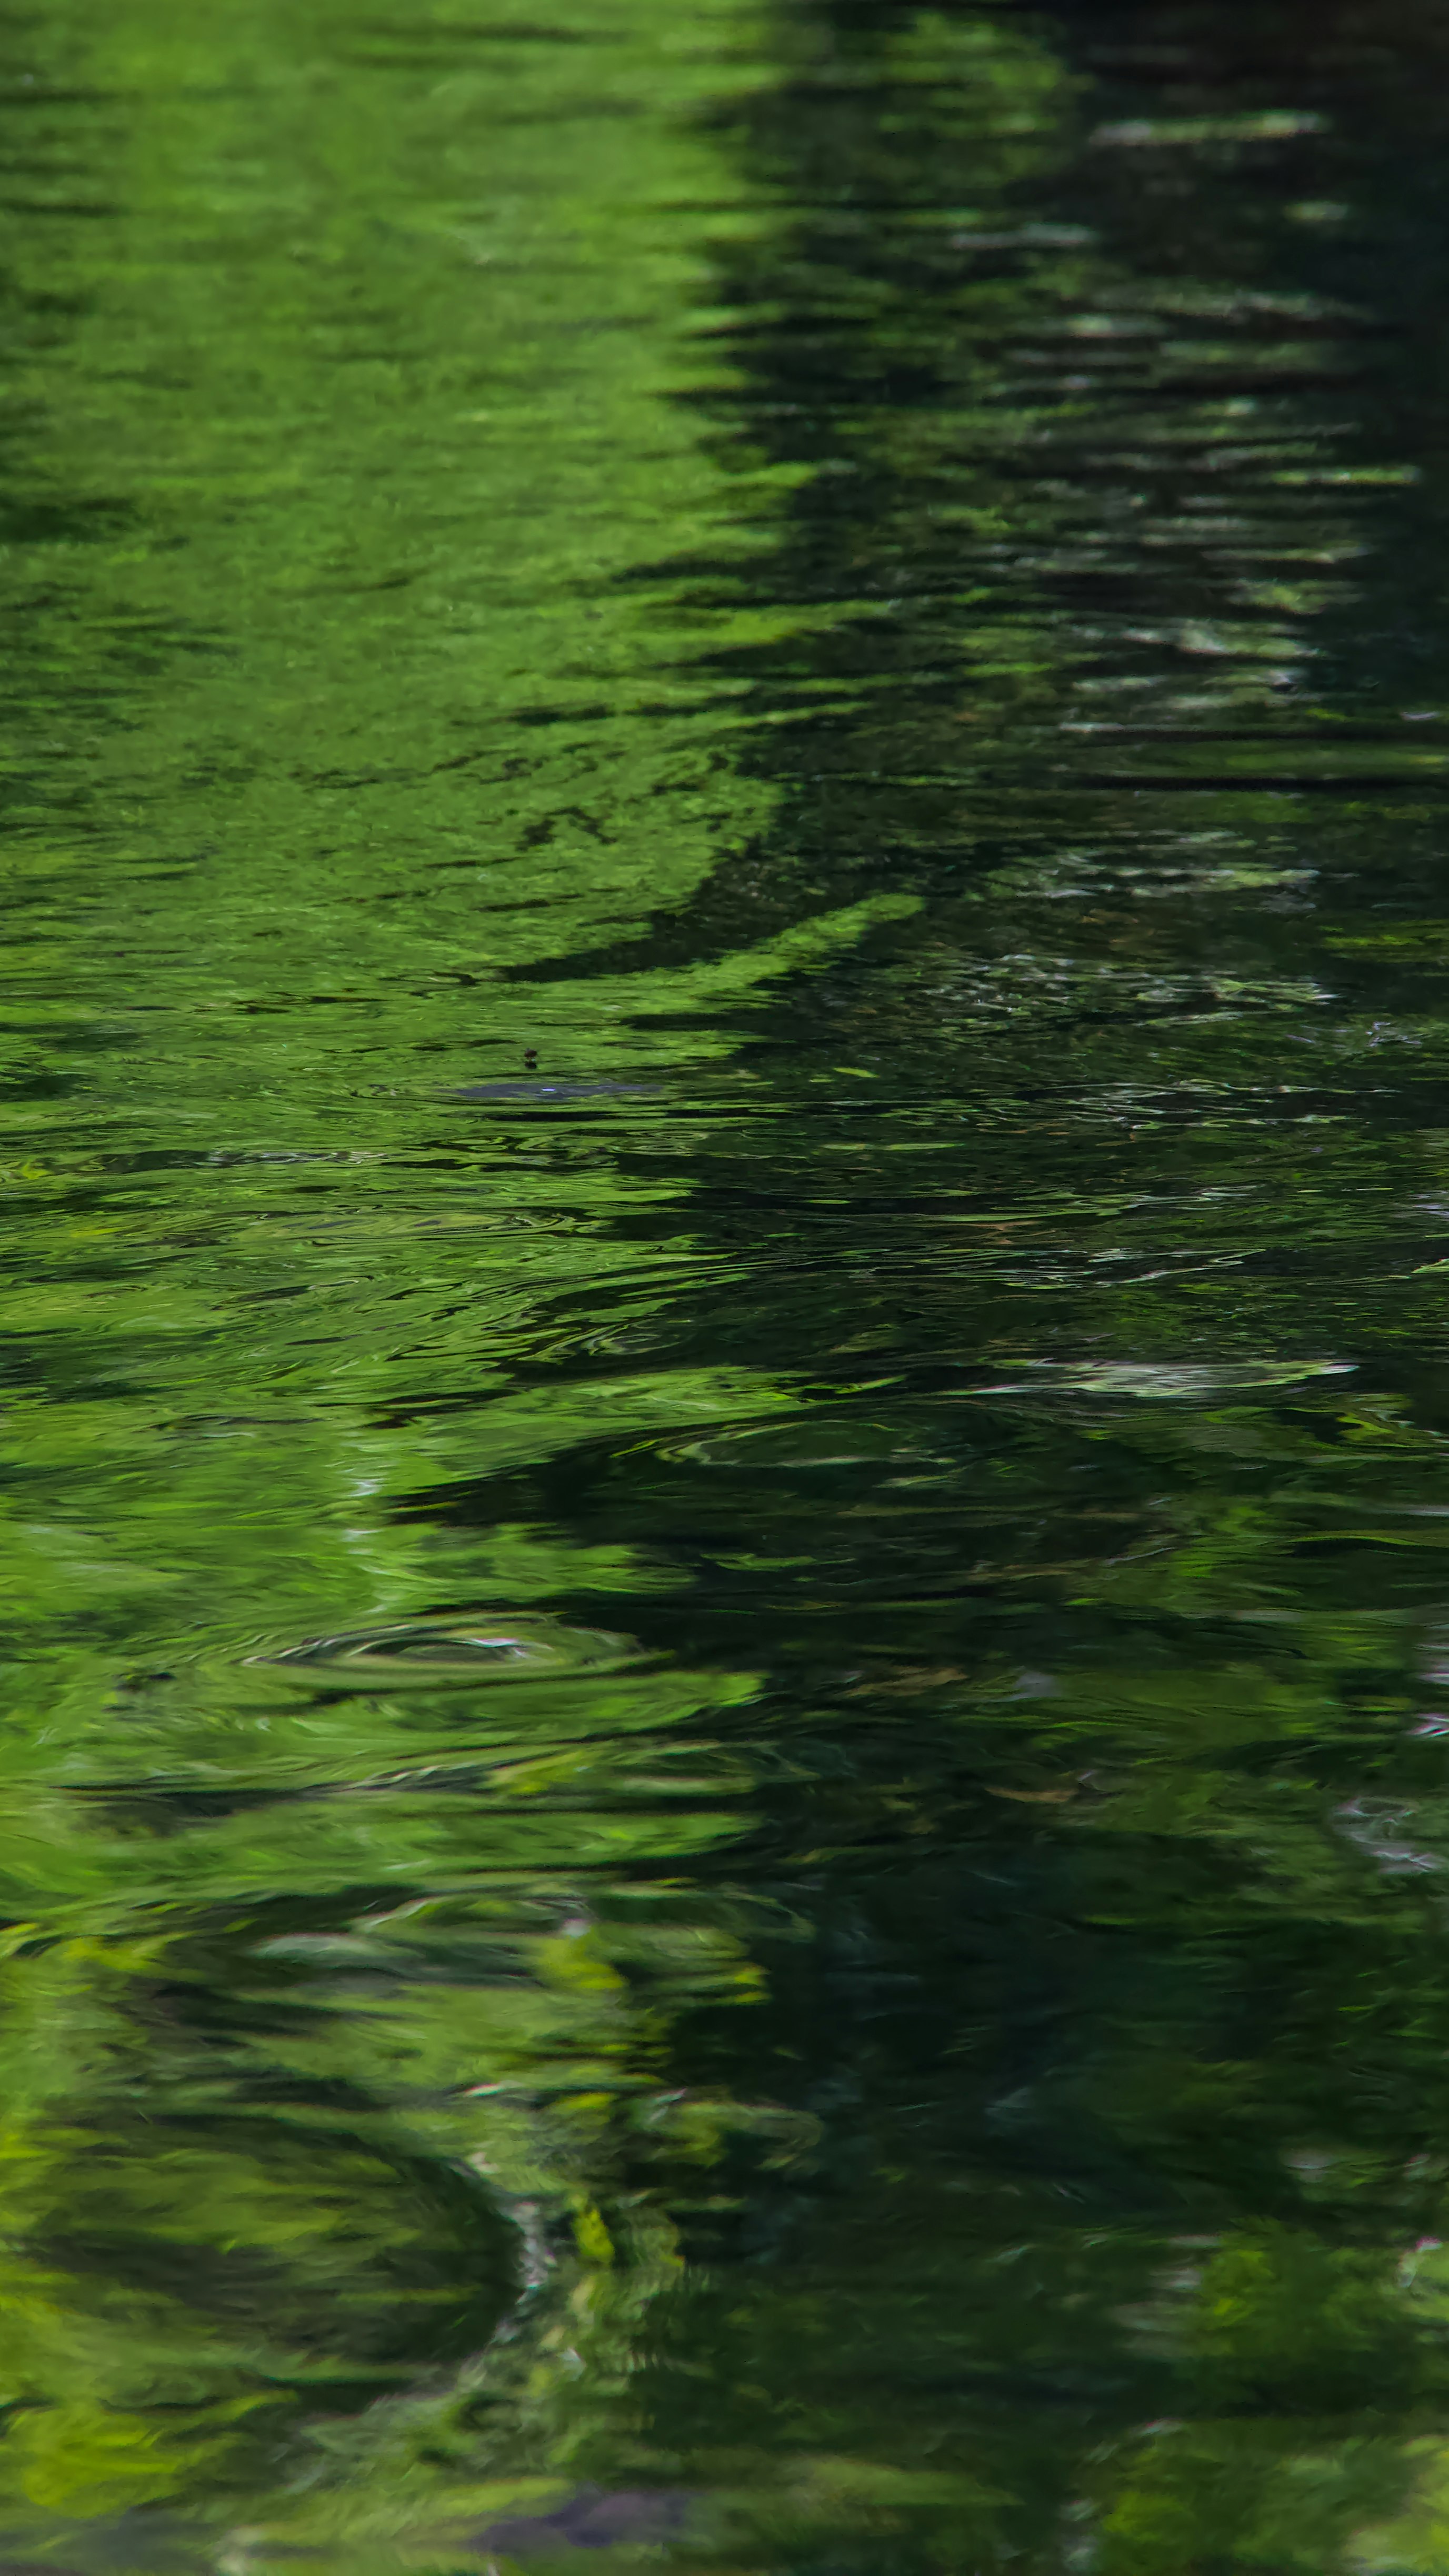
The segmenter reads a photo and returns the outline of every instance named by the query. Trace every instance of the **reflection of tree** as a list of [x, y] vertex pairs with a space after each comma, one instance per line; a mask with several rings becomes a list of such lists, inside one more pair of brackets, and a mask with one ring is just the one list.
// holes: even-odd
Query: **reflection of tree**
[[[776, 1960], [763, 2014], [680, 2038], [680, 2068], [716, 2082], [750, 2068], [825, 2124], [810, 2184], [742, 2182], [742, 2218], [695, 2214], [685, 2238], [716, 2266], [675, 2301], [645, 2378], [662, 2449], [752, 2496], [771, 2551], [985, 2564], [1010, 2551], [1134, 2571], [1344, 2565], [1365, 2528], [1390, 2523], [1443, 2401], [1436, 2250], [1444, 2213], [1439, 1755], [1410, 1738], [1416, 1636], [1439, 1599], [1440, 1444], [1432, 1379], [1407, 1403], [1377, 1392], [1442, 1341], [1434, 1284], [1404, 1284], [1439, 1252], [1437, 1147], [1379, 1103], [1384, 1026], [1437, 1051], [1434, 991], [1372, 920], [1391, 840], [1403, 901], [1435, 916], [1432, 820], [1411, 809], [1285, 797], [1285, 786], [1423, 776], [1356, 640], [1385, 621], [1404, 544], [1404, 397], [1376, 339], [1363, 252], [1327, 256], [1324, 203], [1398, 192], [1395, 133], [1437, 151], [1412, 51], [1353, 97], [1342, 67], [1363, 20], [1200, 10], [1113, 27], [1122, 79], [1099, 110], [1049, 67], [1021, 21], [793, 14], [789, 79], [748, 109], [746, 147], [786, 211], [733, 265], [748, 434], [808, 477], [758, 584], [835, 610], [810, 650], [762, 645], [727, 665], [794, 718], [757, 755], [795, 799], [766, 859], [718, 871], [692, 917], [701, 937], [881, 879], [933, 892], [902, 972], [846, 966], [792, 992], [774, 1070], [785, 1117], [703, 1157], [712, 1223], [752, 1279], [688, 1318], [709, 1349], [794, 1360], [826, 1383], [813, 1415], [600, 1472], [584, 1524], [634, 1538], [686, 1527], [711, 1578], [690, 1639], [769, 1633], [801, 1781], [764, 1799], [769, 1858], [816, 1937]], [[1082, 104], [1110, 130], [1088, 162], [1063, 163]], [[1131, 74], [1148, 36], [1189, 57], [1183, 74]], [[1360, 1377], [1294, 1380], [1289, 1363], [1353, 1357]]]
[[[468, 2482], [476, 2355], [490, 2345], [514, 2414], [507, 2472], [567, 2470], [585, 2418], [674, 2259], [666, 2220], [601, 2214], [624, 2131], [706, 2160], [722, 2123], [782, 2124], [661, 2083], [669, 2016], [702, 1992], [748, 2000], [759, 1983], [728, 1904], [670, 1907], [670, 1875], [734, 1832], [744, 1775], [717, 1730], [752, 1678], [640, 1667], [513, 1691], [329, 1695], [244, 1657], [324, 1628], [525, 1605], [576, 1589], [634, 1607], [676, 1579], [670, 1558], [509, 1524], [479, 1536], [392, 1513], [396, 1493], [789, 1397], [766, 1371], [612, 1371], [589, 1387], [548, 1382], [546, 1353], [572, 1300], [628, 1345], [678, 1282], [681, 1250], [629, 1242], [683, 1187], [629, 1193], [605, 1122], [561, 1131], [438, 1107], [437, 1093], [534, 1045], [596, 1074], [640, 996], [602, 995], [594, 1015], [512, 998], [499, 970], [681, 896], [763, 809], [681, 687], [675, 614], [613, 582], [712, 517], [720, 479], [660, 393], [689, 372], [678, 329], [703, 274], [672, 209], [718, 194], [722, 161], [689, 112], [736, 76], [659, 9], [577, 13], [560, 41], [440, 20], [363, 28], [350, 8], [176, 12], [78, 3], [11, 41], [36, 47], [8, 102], [40, 197], [5, 209], [32, 438], [8, 450], [6, 702], [21, 715], [5, 924], [18, 1100], [7, 1172], [16, 1272], [0, 1294], [18, 1381], [0, 1544], [10, 1641], [4, 1762], [4, 2529], [18, 2547], [112, 2516], [183, 2509], [230, 2521], [328, 2457], [300, 2428], [321, 2423], [380, 2533]], [[696, 1014], [870, 926], [844, 916], [676, 986], [674, 1011]], [[424, 2390], [414, 2478], [383, 2478], [381, 2425], [405, 2447]]]

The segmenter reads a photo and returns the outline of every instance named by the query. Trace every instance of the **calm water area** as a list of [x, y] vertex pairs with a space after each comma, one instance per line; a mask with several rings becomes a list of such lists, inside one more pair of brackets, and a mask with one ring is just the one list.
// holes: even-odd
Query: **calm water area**
[[4, 1179], [0, 1815], [0, 2576], [495, 2576], [586, 2568], [739, 2576], [1449, 2576], [1449, 0], [693, 0], [19, 0], [0, 15], [0, 1162]]

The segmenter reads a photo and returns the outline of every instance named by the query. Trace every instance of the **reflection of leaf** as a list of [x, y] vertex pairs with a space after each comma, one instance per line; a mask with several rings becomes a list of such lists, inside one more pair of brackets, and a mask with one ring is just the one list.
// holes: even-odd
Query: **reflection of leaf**
[[1352, 932], [1326, 925], [1321, 935], [1325, 946], [1343, 954], [1411, 960], [1421, 957], [1439, 961], [1449, 949], [1449, 922], [1436, 920], [1415, 922], [1396, 922]]

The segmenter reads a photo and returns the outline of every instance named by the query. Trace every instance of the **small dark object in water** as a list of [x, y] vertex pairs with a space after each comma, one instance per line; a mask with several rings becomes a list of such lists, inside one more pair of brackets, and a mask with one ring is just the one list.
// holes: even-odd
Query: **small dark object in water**
[[609, 2491], [585, 2485], [552, 2512], [509, 2517], [481, 2529], [474, 2537], [480, 2546], [521, 2558], [561, 2549], [603, 2549], [621, 2546], [656, 2545], [678, 2533], [692, 2499], [690, 2491], [677, 2489]]
[[457, 1088], [450, 1096], [462, 1100], [535, 1102], [570, 1101], [598, 1098], [658, 1096], [646, 1086], [606, 1081], [587, 1083], [553, 1082], [542, 1080], [505, 1079], [493, 1082]]

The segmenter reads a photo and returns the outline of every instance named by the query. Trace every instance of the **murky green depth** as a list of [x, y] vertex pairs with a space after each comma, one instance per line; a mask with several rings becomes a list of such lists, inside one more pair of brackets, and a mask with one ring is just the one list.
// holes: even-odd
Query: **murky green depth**
[[0, 2576], [424, 2576], [663, 2563], [716, 2576], [1446, 2576], [1449, 2566], [1449, 496], [1449, 5], [1435, 0], [915, 8], [906, 0], [563, 0], [542, 15], [450, 0], [58, 0], [0, 23], [4, 1494], [0, 1843]]

